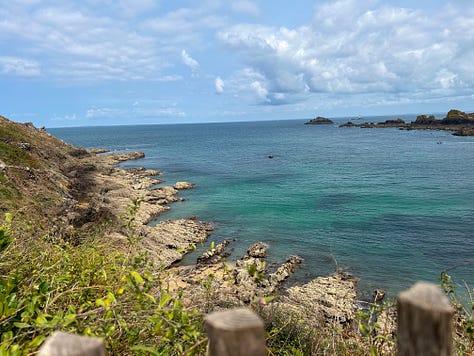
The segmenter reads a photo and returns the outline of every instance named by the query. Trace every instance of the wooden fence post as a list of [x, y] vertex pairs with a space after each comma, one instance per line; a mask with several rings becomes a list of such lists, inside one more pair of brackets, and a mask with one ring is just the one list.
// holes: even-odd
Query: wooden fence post
[[236, 309], [212, 313], [205, 317], [205, 327], [209, 338], [208, 347], [210, 356], [266, 356], [264, 324], [260, 317], [248, 309], [244, 308]]
[[398, 330], [398, 356], [450, 356], [452, 351], [452, 333], [453, 329], [452, 322], [454, 311], [448, 299], [435, 284], [424, 282], [418, 282], [409, 289], [400, 293], [397, 298]]
[[69, 334], [62, 332], [56, 332], [49, 336], [39, 350], [38, 356], [106, 356], [105, 349], [104, 340], [100, 338], [94, 337], [78, 336], [80, 335]]

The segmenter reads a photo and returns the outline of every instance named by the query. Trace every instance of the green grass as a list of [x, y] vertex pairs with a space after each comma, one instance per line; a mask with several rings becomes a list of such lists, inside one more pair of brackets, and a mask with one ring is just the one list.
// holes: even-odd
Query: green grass
[[0, 201], [2, 202], [2, 206], [8, 206], [13, 204], [10, 204], [21, 199], [21, 194], [16, 188], [7, 178], [4, 174], [0, 172]]
[[22, 166], [26, 167], [37, 168], [39, 165], [38, 161], [32, 157], [32, 155], [26, 151], [20, 148], [10, 144], [0, 141], [0, 157], [6, 164], [11, 165]]

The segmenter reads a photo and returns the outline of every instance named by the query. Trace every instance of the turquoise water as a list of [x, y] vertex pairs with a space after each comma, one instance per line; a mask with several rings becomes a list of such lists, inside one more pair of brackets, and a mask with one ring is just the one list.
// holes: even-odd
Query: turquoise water
[[[227, 238], [233, 239], [234, 255], [238, 258], [252, 242], [263, 241], [269, 244], [271, 261], [283, 261], [290, 253], [304, 257], [304, 263], [296, 278], [306, 279], [332, 272], [336, 266], [343, 268], [360, 278], [360, 289], [366, 292], [380, 287], [394, 294], [418, 280], [436, 281], [442, 270], [474, 259], [474, 137], [454, 137], [447, 131], [403, 131], [396, 129], [366, 129], [303, 125], [301, 120], [286, 121], [210, 124], [50, 129], [51, 133], [73, 144], [88, 147], [100, 147], [118, 151], [139, 150], [145, 152], [147, 158], [134, 162], [126, 162], [126, 167], [139, 165], [163, 171], [161, 178], [171, 183], [184, 180], [198, 184], [194, 190], [180, 192], [188, 200], [176, 204], [161, 219], [176, 218], [197, 215], [202, 220], [213, 222], [217, 229], [210, 238], [217, 242]], [[473, 264], [454, 270], [452, 274], [460, 281], [474, 282]], [[185, 262], [190, 263], [195, 256], [191, 255]]]

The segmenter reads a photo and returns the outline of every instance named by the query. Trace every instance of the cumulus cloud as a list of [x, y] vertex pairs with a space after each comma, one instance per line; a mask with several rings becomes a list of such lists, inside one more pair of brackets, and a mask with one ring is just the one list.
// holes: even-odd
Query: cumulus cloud
[[10, 75], [24, 77], [35, 77], [41, 75], [40, 65], [35, 61], [30, 60], [21, 58], [11, 57], [0, 57], [0, 74]]
[[184, 64], [188, 67], [194, 72], [198, 70], [199, 69], [199, 65], [198, 61], [191, 57], [186, 51], [187, 50], [182, 50], [181, 53], [181, 58]]
[[419, 91], [432, 92], [454, 87], [474, 87], [474, 72], [466, 70], [474, 58], [474, 51], [471, 44], [474, 39], [474, 30], [468, 28], [473, 22], [464, 8], [451, 7], [449, 15], [442, 12], [429, 16], [421, 11], [389, 6], [378, 6], [376, 1], [366, 2], [362, 5], [354, 0], [343, 0], [325, 3], [317, 7], [313, 23], [293, 29], [282, 27], [278, 28], [251, 24], [239, 24], [219, 32], [219, 40], [229, 50], [239, 55], [246, 65], [262, 77], [257, 80], [249, 77], [246, 85], [239, 81], [239, 86], [253, 92], [257, 101], [280, 105], [283, 98], [288, 102], [300, 100], [302, 95], [318, 93], [341, 95], [347, 94], [398, 93], [409, 95]]
[[[0, 48], [3, 52], [11, 46], [21, 49], [29, 58], [39, 58], [48, 65], [43, 67], [43, 75], [51, 77], [93, 81], [102, 80], [168, 80], [173, 77], [176, 79], [176, 74], [167, 74], [166, 71], [173, 66], [172, 62], [167, 60], [166, 51], [156, 47], [156, 41], [151, 35], [135, 30], [132, 23], [94, 13], [90, 8], [85, 10], [80, 6], [63, 6], [23, 7], [17, 3], [0, 9], [0, 32]], [[23, 66], [30, 68], [30, 73], [35, 73], [34, 59], [30, 59], [30, 66], [25, 60]], [[140, 2], [143, 10], [148, 6], [146, 0]], [[130, 2], [123, 1], [123, 6]]]
[[215, 78], [215, 89], [216, 93], [221, 94], [224, 92], [224, 86], [225, 88], [224, 82], [221, 77], [219, 77], [219, 76]]

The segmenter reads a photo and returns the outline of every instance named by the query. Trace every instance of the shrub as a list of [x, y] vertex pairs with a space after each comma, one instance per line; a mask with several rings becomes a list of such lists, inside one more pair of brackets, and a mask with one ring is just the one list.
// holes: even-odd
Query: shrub
[[13, 228], [8, 219], [0, 229], [0, 355], [26, 355], [36, 351], [48, 335], [57, 330], [85, 335], [104, 337], [109, 354], [201, 354], [205, 348], [201, 316], [196, 310], [185, 307], [179, 294], [174, 296], [159, 284], [159, 274], [145, 254], [115, 252], [100, 235], [93, 236], [76, 247], [64, 241], [51, 241], [49, 237], [37, 238], [28, 235], [28, 231]]

